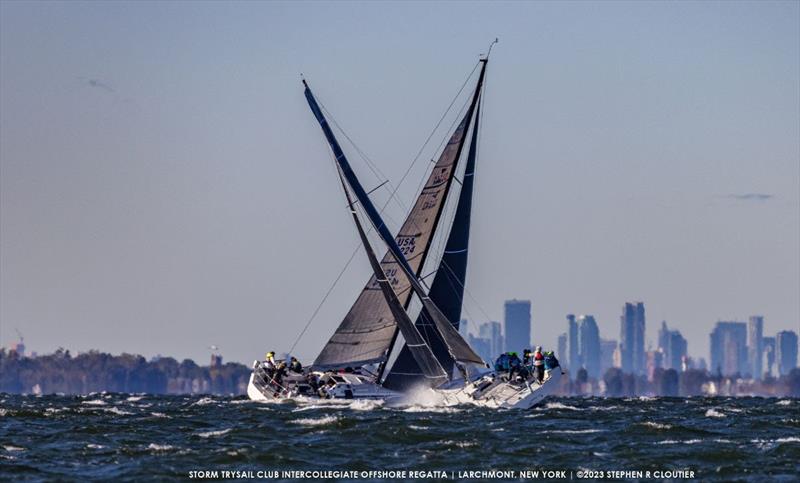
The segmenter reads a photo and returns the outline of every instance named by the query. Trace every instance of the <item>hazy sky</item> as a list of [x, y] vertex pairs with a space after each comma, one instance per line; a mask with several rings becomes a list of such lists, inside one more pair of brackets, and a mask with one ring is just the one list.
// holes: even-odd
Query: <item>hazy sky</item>
[[[505, 298], [532, 299], [535, 342], [550, 346], [565, 329], [565, 313], [595, 314], [604, 338], [618, 338], [621, 307], [626, 300], [644, 300], [648, 316], [647, 339], [653, 341], [661, 319], [684, 332], [692, 355], [708, 356], [708, 335], [714, 322], [764, 314], [766, 335], [800, 326], [800, 11], [799, 2], [354, 3], [70, 2], [42, 3], [0, 2], [0, 345], [16, 341], [15, 327], [23, 332], [28, 349], [46, 353], [59, 347], [191, 357], [206, 363], [210, 343], [220, 346], [226, 359], [249, 362], [269, 349], [287, 350], [358, 243], [323, 136], [304, 99], [299, 78], [302, 71], [321, 100], [360, 147], [392, 181], [397, 182], [489, 41], [499, 36], [489, 68], [472, 225], [472, 244], [467, 286], [477, 301], [465, 305], [471, 316], [501, 320]], [[309, 363], [334, 330], [371, 272], [360, 252], [296, 350]], [[399, 190], [408, 205], [427, 163], [421, 162]], [[350, 147], [351, 160], [368, 187], [379, 183]], [[395, 206], [394, 221], [405, 215]]]

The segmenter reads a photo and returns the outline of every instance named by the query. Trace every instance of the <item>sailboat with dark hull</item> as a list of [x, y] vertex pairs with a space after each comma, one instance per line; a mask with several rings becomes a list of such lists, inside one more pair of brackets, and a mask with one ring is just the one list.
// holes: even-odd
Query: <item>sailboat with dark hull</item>
[[[465, 113], [448, 140], [399, 232], [393, 236], [351, 166], [308, 84], [303, 80], [305, 96], [331, 148], [339, 177], [352, 217], [373, 272], [372, 276], [341, 323], [305, 374], [276, 371], [268, 365], [256, 360], [247, 390], [251, 399], [271, 399], [301, 396], [352, 399], [388, 399], [401, 396], [418, 387], [431, 388], [447, 404], [471, 403], [497, 407], [529, 407], [551, 392], [560, 375], [560, 369], [551, 371], [544, 383], [533, 383], [529, 380], [510, 381], [487, 370], [488, 366], [458, 332], [463, 302], [482, 93], [489, 56], [481, 60], [477, 83]], [[433, 239], [438, 234], [446, 241], [429, 288], [423, 280], [422, 271], [433, 255]], [[369, 240], [362, 217], [366, 219], [388, 250], [379, 262]], [[450, 226], [443, 221], [445, 206], [451, 198], [456, 208]], [[420, 301], [421, 308], [414, 322], [409, 314], [412, 300]]]

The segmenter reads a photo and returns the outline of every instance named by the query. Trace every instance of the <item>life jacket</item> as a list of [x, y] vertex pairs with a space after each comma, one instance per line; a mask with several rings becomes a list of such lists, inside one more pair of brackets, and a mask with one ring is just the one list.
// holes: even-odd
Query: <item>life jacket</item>
[[506, 353], [502, 353], [498, 358], [495, 363], [495, 371], [507, 371], [510, 369], [509, 364], [509, 355]]
[[544, 361], [544, 357], [541, 352], [536, 352], [533, 357], [534, 361], [534, 366], [539, 366], [543, 365]]

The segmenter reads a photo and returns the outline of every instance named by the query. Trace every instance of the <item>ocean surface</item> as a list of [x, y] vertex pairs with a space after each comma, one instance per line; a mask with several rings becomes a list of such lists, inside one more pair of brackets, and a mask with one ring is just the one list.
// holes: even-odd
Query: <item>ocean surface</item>
[[[580, 476], [620, 476], [613, 471], [651, 471], [651, 475], [670, 476], [664, 471], [691, 470], [699, 481], [770, 480], [796, 481], [800, 472], [800, 399], [751, 398], [554, 398], [529, 411], [502, 411], [470, 407], [443, 407], [412, 404], [390, 408], [378, 401], [257, 403], [238, 397], [101, 394], [82, 396], [32, 396], [0, 395], [0, 480], [185, 480], [201, 471], [239, 471], [239, 477], [283, 478], [282, 470], [365, 471], [379, 470], [438, 471], [443, 473], [416, 475], [450, 479], [491, 478], [493, 474], [469, 471], [510, 470], [518, 480], [533, 478], [522, 470], [548, 469], [565, 472], [567, 478]], [[312, 478], [326, 474], [293, 474]], [[369, 472], [356, 477], [370, 479]]]

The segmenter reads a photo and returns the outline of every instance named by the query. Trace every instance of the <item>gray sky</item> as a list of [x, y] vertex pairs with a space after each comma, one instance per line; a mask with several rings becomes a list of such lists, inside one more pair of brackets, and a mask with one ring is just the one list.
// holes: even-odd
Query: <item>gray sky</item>
[[[706, 357], [713, 322], [764, 314], [766, 334], [800, 326], [800, 10], [798, 2], [460, 3], [121, 3], [24, 3], [0, 2], [0, 345], [11, 344], [19, 327], [30, 350], [49, 352], [59, 347], [191, 357], [206, 363], [208, 344], [219, 344], [226, 359], [248, 362], [268, 349], [287, 350], [356, 245], [357, 237], [342, 200], [326, 143], [303, 98], [299, 74], [304, 73], [327, 108], [388, 177], [397, 182], [487, 44], [499, 36], [490, 66], [476, 187], [468, 287], [478, 303], [467, 302], [469, 314], [501, 320], [504, 299], [532, 298], [536, 343], [553, 345], [568, 312], [595, 314], [604, 338], [618, 338], [621, 306], [627, 300], [645, 301], [650, 341], [662, 319], [685, 334], [691, 354]], [[310, 361], [335, 328], [370, 274], [364, 255], [358, 255], [296, 351]], [[415, 168], [399, 194], [408, 204], [424, 171]], [[367, 186], [379, 183], [350, 148], [352, 160]]]

